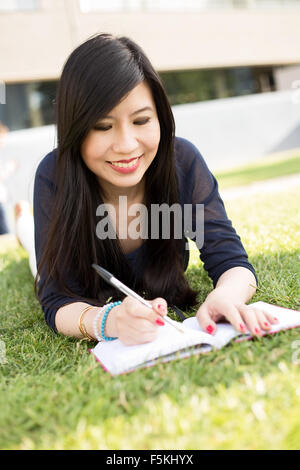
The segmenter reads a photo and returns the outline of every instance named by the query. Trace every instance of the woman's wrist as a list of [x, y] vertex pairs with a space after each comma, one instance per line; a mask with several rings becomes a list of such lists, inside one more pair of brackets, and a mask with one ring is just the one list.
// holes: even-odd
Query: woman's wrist
[[243, 286], [239, 288], [234, 289], [234, 287], [228, 285], [224, 285], [220, 286], [216, 286], [216, 288], [209, 294], [213, 294], [210, 296], [214, 296], [216, 294], [223, 296], [223, 297], [228, 299], [229, 298], [231, 299], [233, 303], [241, 303], [243, 304], [248, 302], [253, 296], [255, 292], [254, 289], [251, 289]]
[[96, 339], [93, 327], [93, 323], [96, 316], [98, 312], [100, 307], [93, 306], [90, 310], [89, 309], [86, 313], [82, 323], [84, 324], [84, 327], [88, 335], [96, 340]]
[[233, 302], [244, 303], [248, 302], [256, 292], [256, 280], [253, 274], [249, 269], [242, 267], [236, 267], [228, 270], [221, 275], [213, 292], [215, 291], [221, 293], [227, 297], [231, 297]]
[[[117, 338], [118, 336], [118, 332], [116, 319], [116, 315], [121, 305], [117, 305], [112, 308], [109, 313], [105, 323], [105, 335], [108, 337], [112, 337]], [[105, 312], [105, 310], [100, 318], [102, 319]]]
[[[89, 310], [86, 314], [83, 322], [87, 333], [96, 340], [97, 340], [94, 329], [94, 321], [99, 312], [102, 307], [98, 307], [96, 306]], [[106, 320], [105, 325], [105, 332], [106, 336], [111, 337], [118, 337], [115, 314], [119, 306], [114, 306], [110, 311]], [[97, 329], [99, 335], [100, 333], [100, 329], [102, 320], [106, 309], [103, 309], [97, 321]]]

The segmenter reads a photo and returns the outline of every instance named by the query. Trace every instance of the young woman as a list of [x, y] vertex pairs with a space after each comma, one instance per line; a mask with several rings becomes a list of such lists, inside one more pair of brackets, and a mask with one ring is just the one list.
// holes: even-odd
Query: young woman
[[[127, 37], [115, 37], [109, 34], [100, 34], [91, 38], [74, 50], [65, 64], [59, 83], [56, 102], [57, 116], [58, 146], [41, 161], [36, 173], [34, 196], [35, 243], [39, 279], [36, 286], [47, 324], [56, 332], [75, 337], [107, 340], [118, 337], [124, 344], [137, 344], [151, 341], [155, 338], [170, 305], [185, 308], [196, 304], [196, 293], [189, 286], [183, 274], [189, 262], [185, 235], [180, 239], [174, 236], [176, 217], [172, 218], [170, 236], [162, 237], [163, 226], [158, 226], [159, 236], [151, 237], [151, 209], [162, 204], [180, 204], [184, 211], [184, 205], [204, 204], [204, 242], [200, 247], [200, 256], [215, 287], [197, 311], [197, 317], [202, 328], [213, 335], [217, 329], [216, 321], [226, 318], [238, 331], [245, 332], [247, 327], [253, 334], [261, 334], [261, 329], [268, 330], [275, 320], [268, 314], [245, 304], [255, 294], [256, 276], [240, 240], [226, 214], [216, 181], [196, 147], [185, 139], [176, 137], [173, 115], [165, 92], [159, 77], [140, 47]], [[152, 310], [132, 299], [121, 294], [103, 281], [91, 267], [94, 262], [152, 302]], [[143, 205], [148, 211], [142, 222], [145, 236], [119, 236], [121, 227], [128, 228], [133, 219], [129, 214], [135, 204]], [[99, 224], [106, 217], [101, 208], [109, 206], [111, 215], [116, 214], [114, 235], [110, 229], [109, 236], [99, 236]], [[119, 203], [126, 198], [127, 212]], [[196, 222], [197, 213], [193, 208], [193, 226]], [[106, 304], [109, 299], [116, 303]]]

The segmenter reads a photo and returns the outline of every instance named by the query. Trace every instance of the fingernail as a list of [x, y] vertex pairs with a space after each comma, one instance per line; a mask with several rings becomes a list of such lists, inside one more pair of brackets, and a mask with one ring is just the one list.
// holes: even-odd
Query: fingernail
[[274, 317], [275, 322], [276, 321], [279, 321], [277, 317]]
[[260, 334], [261, 333], [259, 329], [257, 328], [255, 328], [255, 333]]
[[266, 322], [264, 322], [264, 325], [268, 327], [271, 326]]
[[159, 318], [156, 319], [156, 324], [160, 326], [164, 326], [166, 324]]
[[240, 324], [240, 329], [241, 331], [245, 331], [246, 329], [244, 325], [242, 324]]
[[158, 307], [159, 310], [163, 313], [167, 312], [166, 311], [165, 305], [164, 307], [163, 305], [159, 304]]
[[214, 329], [212, 325], [208, 325], [206, 329], [206, 330], [210, 335], [212, 333]]

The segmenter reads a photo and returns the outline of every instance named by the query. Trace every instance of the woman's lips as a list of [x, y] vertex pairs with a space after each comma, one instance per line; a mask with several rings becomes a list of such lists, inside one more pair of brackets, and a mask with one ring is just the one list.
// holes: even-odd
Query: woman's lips
[[141, 158], [139, 157], [134, 157], [134, 158], [126, 160], [125, 158], [125, 160], [121, 160], [114, 162], [109, 162], [112, 163], [128, 163], [136, 159], [137, 158]]
[[[127, 160], [122, 160], [114, 162], [108, 162], [111, 168], [119, 173], [124, 174], [132, 173], [133, 172], [138, 168], [140, 161], [140, 160], [143, 155], [142, 155], [139, 157], [134, 158]], [[135, 159], [136, 161], [136, 162], [130, 166], [123, 167], [115, 165], [117, 163], [129, 163], [134, 161]]]

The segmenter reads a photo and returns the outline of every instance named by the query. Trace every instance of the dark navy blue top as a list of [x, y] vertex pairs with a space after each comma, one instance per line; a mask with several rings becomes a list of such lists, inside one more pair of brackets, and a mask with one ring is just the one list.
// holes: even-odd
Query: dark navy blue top
[[[218, 191], [218, 184], [199, 151], [191, 142], [183, 138], [175, 137], [174, 146], [174, 153], [176, 169], [178, 179], [180, 204], [204, 204], [204, 243], [199, 247], [200, 257], [204, 264], [204, 268], [212, 280], [215, 287], [220, 276], [230, 268], [240, 266], [247, 268], [252, 272], [257, 280], [255, 270], [249, 262], [247, 254], [240, 239], [227, 216], [223, 202]], [[49, 227], [51, 210], [54, 198], [54, 179], [53, 175], [56, 159], [57, 149], [55, 149], [45, 156], [38, 166], [35, 177], [34, 195], [35, 244], [37, 264], [40, 262]], [[61, 293], [54, 282], [50, 282], [39, 297], [40, 302], [44, 312], [46, 322], [56, 333], [55, 318], [57, 310], [64, 305], [72, 303], [77, 299], [68, 297]], [[143, 259], [146, 255], [145, 244], [126, 256], [134, 272], [142, 275], [141, 269]], [[72, 287], [72, 291], [80, 293], [80, 286], [72, 279], [67, 279], [67, 284]], [[40, 272], [39, 293], [45, 281]], [[185, 251], [185, 268], [187, 267], [189, 251]], [[194, 237], [190, 236], [191, 239], [196, 241]]]

